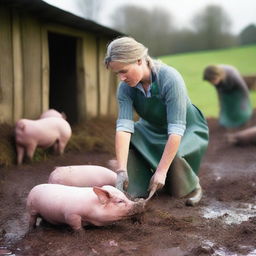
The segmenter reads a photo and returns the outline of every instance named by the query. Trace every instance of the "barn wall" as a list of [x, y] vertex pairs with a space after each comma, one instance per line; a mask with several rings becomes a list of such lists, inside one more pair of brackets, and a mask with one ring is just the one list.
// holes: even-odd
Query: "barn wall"
[[94, 36], [90, 35], [88, 35], [84, 37], [83, 42], [84, 49], [83, 53], [83, 57], [85, 72], [85, 95], [86, 109], [89, 116], [93, 117], [97, 116], [99, 112], [98, 107], [99, 102], [98, 95], [98, 86], [97, 65], [97, 40]]
[[33, 119], [38, 118], [41, 112], [42, 102], [42, 92], [41, 88], [42, 84], [42, 78], [41, 41], [41, 32], [40, 23], [36, 20], [31, 17], [22, 14], [21, 25], [22, 48], [23, 58], [23, 82], [24, 86], [23, 89], [23, 100], [24, 110], [23, 115], [25, 118], [29, 118]]
[[109, 92], [109, 97], [108, 106], [109, 112], [111, 116], [117, 116], [118, 109], [117, 105], [116, 92], [117, 92], [118, 80], [117, 76], [112, 73], [109, 79], [109, 85], [110, 83]]
[[42, 95], [42, 99], [41, 104], [42, 102], [41, 111], [42, 112], [46, 111], [49, 107], [49, 79], [50, 73], [49, 60], [49, 56], [48, 37], [48, 32], [46, 28], [42, 27], [41, 31], [41, 35], [42, 43], [41, 42], [42, 50], [42, 88], [41, 86], [42, 92], [41, 90]]
[[57, 24], [45, 23], [29, 15], [12, 10], [0, 5], [0, 76], [0, 122], [5, 122], [12, 123], [22, 118], [36, 119], [41, 113], [49, 108], [49, 80], [50, 68], [49, 63], [48, 32], [61, 33], [77, 38], [77, 88], [78, 110], [78, 120], [83, 121], [89, 118], [104, 115], [116, 115], [116, 105], [115, 94], [117, 81], [114, 75], [104, 67], [103, 63], [107, 44], [111, 39], [69, 27]]
[[0, 122], [12, 122], [13, 118], [13, 90], [14, 92], [13, 83], [13, 64], [12, 35], [11, 19], [12, 19], [11, 11], [4, 7], [0, 8], [0, 66]]
[[12, 24], [12, 36], [13, 58], [13, 92], [14, 96], [13, 105], [13, 120], [17, 120], [23, 117], [23, 65], [22, 52], [21, 31], [21, 25], [20, 18], [19, 14], [15, 11], [13, 11]]
[[99, 43], [99, 58], [98, 62], [99, 76], [99, 82], [100, 86], [99, 87], [100, 92], [99, 96], [100, 104], [100, 115], [103, 116], [108, 114], [109, 110], [109, 102], [110, 94], [109, 96], [110, 90], [110, 80], [111, 74], [110, 72], [106, 72], [103, 63], [104, 58], [106, 49], [107, 41], [108, 40], [102, 39], [101, 39]]

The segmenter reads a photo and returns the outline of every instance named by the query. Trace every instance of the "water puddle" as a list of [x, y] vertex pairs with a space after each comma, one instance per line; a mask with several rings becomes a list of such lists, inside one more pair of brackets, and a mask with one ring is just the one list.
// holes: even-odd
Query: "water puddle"
[[242, 249], [245, 249], [250, 250], [249, 254], [245, 255], [248, 256], [256, 256], [256, 247], [252, 248], [254, 247], [248, 246], [241, 246]]
[[244, 203], [233, 203], [227, 204], [227, 202], [223, 203], [221, 202], [215, 201], [211, 203], [208, 206], [203, 208], [203, 217], [209, 219], [220, 218], [227, 224], [239, 224], [244, 221], [246, 221], [251, 217], [255, 217], [256, 215], [256, 205], [252, 204]]
[[[220, 247], [216, 249], [214, 243], [208, 240], [204, 240], [202, 243], [202, 248], [206, 249], [208, 251], [212, 251], [210, 250], [211, 248], [214, 252], [210, 255], [215, 256], [234, 256], [234, 254], [225, 249], [226, 248]], [[213, 248], [215, 249], [212, 249]]]
[[252, 251], [246, 256], [256, 256], [256, 249]]
[[2, 228], [5, 230], [4, 239], [7, 244], [15, 243], [16, 242], [22, 238], [26, 233], [28, 229], [28, 216], [24, 214], [25, 215], [18, 216], [20, 217], [16, 219], [12, 218], [6, 221], [3, 226]]
[[[202, 248], [206, 250], [206, 251], [210, 251], [211, 248], [214, 248], [214, 252], [210, 255], [213, 256], [237, 256], [237, 254], [233, 254], [235, 253], [229, 251], [225, 248], [224, 247], [220, 247], [216, 249], [216, 244], [208, 240], [204, 240], [202, 243]], [[243, 246], [243, 249], [251, 250], [250, 252], [246, 254], [242, 254], [242, 255], [251, 256], [256, 256], [256, 249], [251, 247], [247, 247]]]
[[14, 256], [16, 255], [11, 252], [13, 251], [11, 251], [6, 247], [1, 247], [0, 245], [0, 256], [8, 256], [6, 255], [10, 256]]

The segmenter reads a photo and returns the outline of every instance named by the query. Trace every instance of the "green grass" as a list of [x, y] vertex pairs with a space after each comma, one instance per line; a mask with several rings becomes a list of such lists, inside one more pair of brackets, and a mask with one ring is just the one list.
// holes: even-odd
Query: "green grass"
[[[209, 83], [202, 80], [203, 71], [206, 66], [212, 64], [227, 64], [235, 66], [243, 75], [256, 75], [256, 45], [251, 45], [242, 47], [200, 52], [180, 54], [168, 56], [162, 56], [158, 58], [163, 61], [163, 62], [177, 69], [182, 75], [186, 83], [189, 95], [193, 103], [200, 108], [206, 117], [217, 117], [219, 110], [217, 94], [213, 86]], [[256, 107], [256, 91], [251, 91], [250, 95], [254, 108]]]

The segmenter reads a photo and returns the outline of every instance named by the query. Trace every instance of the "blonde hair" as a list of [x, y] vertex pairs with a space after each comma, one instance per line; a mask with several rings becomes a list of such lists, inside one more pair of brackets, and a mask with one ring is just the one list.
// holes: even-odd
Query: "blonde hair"
[[134, 38], [130, 37], [122, 37], [114, 40], [107, 46], [107, 52], [105, 58], [105, 66], [108, 68], [110, 62], [114, 61], [119, 62], [126, 63], [128, 64], [135, 63], [137, 60], [144, 59], [148, 62], [149, 67], [152, 68], [153, 66], [153, 62], [152, 58], [148, 55], [148, 48], [147, 48], [142, 44], [136, 41]]

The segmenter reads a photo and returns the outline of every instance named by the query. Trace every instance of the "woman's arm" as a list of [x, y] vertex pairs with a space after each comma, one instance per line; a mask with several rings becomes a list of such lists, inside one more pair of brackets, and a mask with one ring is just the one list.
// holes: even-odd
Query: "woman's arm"
[[155, 191], [162, 188], [164, 186], [168, 170], [178, 150], [182, 136], [175, 134], [170, 134], [169, 136], [163, 152], [162, 156], [155, 173], [152, 177], [150, 183], [149, 187], [149, 191]]
[[128, 186], [128, 182], [127, 165], [129, 149], [130, 140], [131, 136], [131, 133], [122, 131], [117, 131], [116, 134], [115, 142], [115, 146], [117, 162], [117, 175], [116, 186], [119, 190], [124, 191], [122, 190], [127, 190]]
[[122, 131], [117, 131], [116, 133], [115, 142], [115, 146], [117, 162], [117, 170], [122, 170], [127, 171], [127, 165], [129, 148], [131, 133]]

